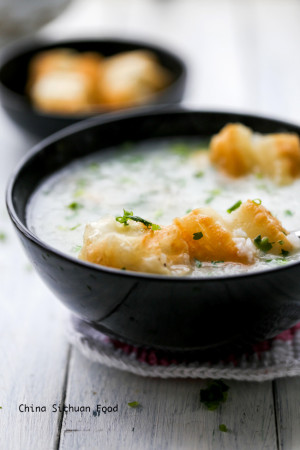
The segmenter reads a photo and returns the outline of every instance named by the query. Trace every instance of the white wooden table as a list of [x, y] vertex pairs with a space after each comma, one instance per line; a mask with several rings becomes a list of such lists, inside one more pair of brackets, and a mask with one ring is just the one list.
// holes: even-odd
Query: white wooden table
[[[0, 233], [5, 233], [6, 239], [0, 242], [0, 331], [0, 448], [5, 450], [92, 449], [188, 449], [271, 449], [300, 449], [300, 379], [294, 378], [262, 383], [228, 382], [230, 389], [228, 401], [215, 411], [209, 411], [199, 402], [199, 391], [205, 385], [205, 381], [145, 379], [90, 363], [68, 344], [64, 334], [64, 309], [41, 282], [28, 263], [5, 212], [4, 200], [1, 194], [0, 215]], [[57, 36], [90, 35], [140, 37], [161, 43], [180, 53], [187, 61], [190, 74], [186, 95], [186, 103], [212, 109], [237, 110], [266, 114], [300, 123], [300, 2], [295, 0], [82, 0], [76, 2], [59, 18], [43, 30], [44, 34]], [[0, 110], [0, 189], [4, 192], [7, 177], [21, 157], [35, 140], [21, 132]], [[99, 416], [88, 413], [51, 413], [53, 403], [91, 406], [94, 410], [97, 404], [118, 406], [118, 412]], [[20, 413], [18, 407], [25, 404], [37, 406], [47, 405], [48, 411]], [[138, 401], [142, 407], [132, 409], [126, 404], [131, 401]], [[219, 424], [226, 424], [230, 431], [226, 433], [219, 432]]]

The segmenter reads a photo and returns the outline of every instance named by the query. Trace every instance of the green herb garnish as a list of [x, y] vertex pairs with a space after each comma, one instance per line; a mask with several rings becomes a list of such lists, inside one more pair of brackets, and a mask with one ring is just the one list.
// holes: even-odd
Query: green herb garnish
[[212, 202], [215, 198], [214, 196], [212, 196], [208, 197], [205, 201], [205, 204], [208, 204]]
[[279, 240], [278, 242], [280, 245], [284, 245], [284, 241], [283, 240]]
[[208, 204], [212, 202], [218, 194], [219, 195], [220, 195], [222, 191], [219, 189], [214, 189], [207, 192], [210, 194], [210, 198], [209, 196], [205, 201], [206, 204]]
[[162, 229], [161, 228], [159, 225], [155, 224], [151, 224], [151, 228], [153, 231], [158, 230]]
[[71, 251], [75, 253], [79, 252], [81, 250], [82, 246], [81, 245], [77, 245], [73, 247], [72, 247]]
[[289, 253], [290, 252], [283, 249], [281, 251], [281, 255], [284, 257], [288, 256]]
[[228, 429], [226, 425], [224, 424], [220, 424], [219, 426], [219, 430], [223, 432], [228, 432]]
[[259, 235], [254, 239], [254, 243], [256, 247], [260, 250], [264, 252], [266, 252], [272, 249], [272, 245], [269, 241], [268, 237], [266, 237], [262, 238], [261, 235]]
[[129, 402], [128, 405], [129, 406], [133, 408], [135, 408], [141, 405], [138, 403], [140, 402], [134, 401], [133, 402]]
[[195, 264], [197, 268], [201, 268], [202, 266], [202, 262], [196, 259], [195, 260]]
[[261, 205], [262, 201], [261, 199], [257, 198], [258, 199], [253, 199], [252, 202], [257, 205]]
[[192, 212], [192, 209], [187, 209], [186, 212], [186, 214], [190, 214], [188, 213]]
[[99, 163], [95, 162], [91, 162], [88, 167], [90, 167], [88, 168], [92, 170], [96, 170], [100, 167]]
[[224, 263], [224, 261], [222, 260], [218, 261], [211, 261], [211, 264], [216, 265], [222, 263]]
[[177, 155], [185, 158], [189, 155], [190, 151], [191, 151], [189, 146], [187, 144], [183, 143], [176, 143], [171, 146], [171, 152]]
[[194, 175], [195, 178], [202, 178], [204, 176], [204, 172], [202, 171], [198, 171], [200, 172], [196, 172]]
[[67, 207], [72, 210], [75, 211], [79, 210], [79, 209], [83, 208], [83, 205], [77, 202], [74, 202], [70, 203]]
[[128, 220], [131, 220], [137, 222], [143, 223], [147, 228], [151, 228], [153, 230], [160, 230], [161, 228], [159, 225], [155, 224], [152, 223], [138, 216], [134, 216], [132, 211], [126, 211], [124, 208], [123, 210], [123, 216], [120, 216], [116, 217], [116, 221], [122, 224], [124, 224], [124, 226], [128, 226]]
[[293, 216], [294, 214], [295, 213], [290, 210], [285, 210], [284, 213], [286, 216]]
[[227, 400], [228, 393], [229, 387], [223, 381], [219, 380], [216, 380], [209, 382], [208, 387], [200, 390], [200, 400], [208, 409], [212, 411], [218, 408], [219, 405]]
[[230, 213], [239, 208], [242, 203], [242, 201], [240, 200], [238, 201], [228, 209], [227, 210], [228, 213]]
[[199, 240], [203, 237], [203, 233], [201, 232], [195, 232], [197, 233], [193, 233], [193, 239], [195, 240]]
[[220, 190], [222, 189], [214, 189], [208, 192], [212, 193], [211, 194], [215, 196], [220, 195], [222, 191]]
[[0, 232], [0, 240], [1, 242], [5, 242], [7, 238], [7, 236], [4, 232]]
[[80, 224], [78, 224], [70, 228], [68, 228], [72, 231], [76, 229], [82, 225]]
[[276, 262], [277, 263], [275, 264], [284, 265], [288, 262], [287, 259], [283, 258], [285, 257], [279, 257], [281, 258], [277, 258], [272, 261]]

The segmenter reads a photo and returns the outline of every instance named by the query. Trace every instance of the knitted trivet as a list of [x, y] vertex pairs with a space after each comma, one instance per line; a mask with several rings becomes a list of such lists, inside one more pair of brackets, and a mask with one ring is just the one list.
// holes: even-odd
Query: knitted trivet
[[230, 379], [250, 381], [263, 381], [283, 377], [300, 375], [300, 323], [272, 339], [263, 342], [252, 347], [253, 352], [236, 357], [232, 355], [224, 360], [201, 363], [195, 360], [179, 362], [167, 354], [151, 349], [138, 348], [112, 339], [92, 328], [85, 322], [72, 316], [67, 330], [69, 341], [74, 345], [89, 359], [104, 365], [136, 374], [142, 376], [166, 378], [199, 378]]

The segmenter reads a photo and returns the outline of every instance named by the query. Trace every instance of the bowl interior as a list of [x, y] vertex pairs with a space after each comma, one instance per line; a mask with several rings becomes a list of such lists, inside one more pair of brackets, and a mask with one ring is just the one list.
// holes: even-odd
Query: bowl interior
[[138, 114], [134, 111], [95, 117], [67, 128], [46, 139], [39, 144], [35, 148], [23, 162], [13, 177], [8, 193], [8, 199], [15, 213], [15, 217], [26, 227], [25, 211], [28, 201], [35, 188], [48, 176], [74, 160], [103, 149], [118, 145], [127, 142], [138, 142], [146, 139], [172, 137], [196, 136], [207, 139], [220, 130], [228, 122], [240, 122], [260, 133], [281, 132], [300, 132], [298, 127], [281, 121], [243, 114], [187, 111], [175, 107], [167, 110], [160, 110], [152, 106], [151, 108], [141, 108]]

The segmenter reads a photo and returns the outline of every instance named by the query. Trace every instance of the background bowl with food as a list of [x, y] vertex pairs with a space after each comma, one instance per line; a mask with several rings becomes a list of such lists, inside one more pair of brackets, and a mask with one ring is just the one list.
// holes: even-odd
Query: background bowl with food
[[186, 79], [186, 66], [182, 59], [167, 49], [143, 41], [112, 39], [87, 39], [58, 41], [30, 40], [13, 44], [3, 53], [0, 69], [0, 96], [2, 105], [7, 113], [22, 127], [39, 136], [45, 136], [77, 121], [102, 113], [149, 104], [171, 104], [181, 101], [184, 91]]

